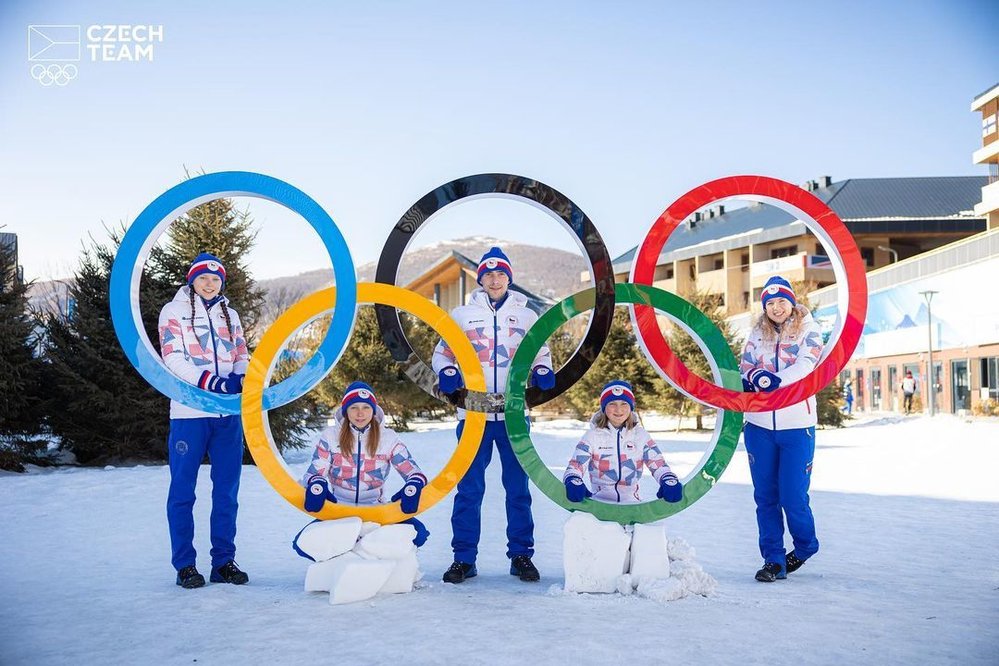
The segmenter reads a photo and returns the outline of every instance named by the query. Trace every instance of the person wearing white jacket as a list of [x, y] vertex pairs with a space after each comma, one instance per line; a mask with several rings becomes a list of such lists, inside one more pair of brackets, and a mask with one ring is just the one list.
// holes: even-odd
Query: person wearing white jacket
[[[211, 581], [238, 584], [248, 583], [248, 576], [237, 567], [234, 560], [238, 492], [243, 453], [241, 416], [206, 413], [171, 400], [168, 450], [171, 479], [166, 503], [172, 550], [172, 563], [177, 572], [177, 584], [188, 589], [204, 586], [206, 580], [196, 569], [193, 508], [199, 467], [206, 453], [210, 458], [212, 483], [211, 542]], [[219, 258], [203, 252], [193, 262], [187, 274], [187, 286], [181, 287], [172, 301], [162, 308], [158, 323], [161, 355], [167, 368], [181, 379], [204, 390], [225, 394], [240, 393], [249, 358], [246, 342], [238, 315], [221, 293], [225, 286], [226, 272]]]
[[[668, 502], [679, 502], [682, 498], [682, 485], [665, 460], [657, 444], [640, 423], [634, 410], [635, 402], [634, 391], [628, 382], [614, 379], [603, 387], [600, 398], [601, 410], [590, 419], [590, 427], [577, 444], [563, 476], [567, 499], [573, 502], [581, 502], [587, 497], [610, 503], [640, 503], [639, 484], [644, 469], [648, 469], [659, 486], [657, 497]], [[592, 492], [585, 487], [584, 476], [589, 476]]]
[[[506, 432], [503, 411], [488, 414], [484, 434], [478, 451], [468, 471], [458, 483], [452, 514], [454, 562], [443, 576], [444, 582], [459, 583], [478, 574], [475, 565], [481, 529], [481, 506], [485, 489], [485, 470], [491, 460], [494, 442], [499, 455], [502, 467], [502, 481], [506, 495], [508, 556], [511, 560], [510, 573], [527, 582], [540, 581], [540, 575], [531, 560], [534, 553], [533, 522], [528, 478], [517, 460]], [[468, 304], [456, 307], [450, 314], [468, 337], [477, 353], [485, 375], [487, 392], [500, 393], [505, 391], [510, 364], [524, 336], [538, 317], [528, 306], [524, 294], [508, 290], [513, 278], [511, 263], [499, 247], [492, 247], [480, 260], [477, 273], [480, 288], [473, 291]], [[432, 367], [438, 373], [440, 393], [450, 394], [462, 389], [464, 384], [452, 350], [441, 340], [434, 351]], [[530, 384], [545, 390], [555, 387], [555, 379], [548, 347], [544, 344], [533, 362]], [[464, 410], [459, 410], [457, 432], [459, 439], [464, 427]]]
[[[819, 549], [808, 493], [815, 448], [816, 400], [812, 397], [776, 411], [745, 414], [744, 440], [754, 487], [760, 551], [765, 564], [755, 575], [760, 582], [772, 582], [797, 569]], [[769, 392], [802, 379], [816, 367], [822, 356], [823, 342], [819, 327], [805, 307], [797, 304], [794, 292], [789, 282], [780, 276], [774, 276], [767, 281], [761, 296], [764, 311], [753, 327], [743, 349], [740, 365], [745, 390]], [[795, 548], [787, 554], [784, 545], [784, 516]]]

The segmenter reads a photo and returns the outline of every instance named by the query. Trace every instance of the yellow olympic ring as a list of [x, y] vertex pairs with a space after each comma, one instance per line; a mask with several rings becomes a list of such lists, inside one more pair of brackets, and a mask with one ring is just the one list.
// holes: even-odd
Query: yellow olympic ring
[[[245, 379], [241, 403], [243, 429], [249, 450], [262, 475], [278, 493], [291, 504], [304, 512], [305, 489], [295, 480], [276, 447], [263, 406], [263, 390], [268, 383], [280, 351], [288, 338], [310, 321], [332, 310], [336, 294], [334, 286], [314, 293], [297, 302], [279, 317], [265, 333], [251, 358]], [[485, 378], [478, 357], [464, 332], [446, 312], [421, 295], [393, 285], [376, 283], [358, 283], [358, 302], [387, 305], [409, 312], [430, 326], [454, 352], [469, 390], [485, 391]], [[421, 496], [419, 511], [428, 509], [447, 495], [467, 471], [478, 449], [485, 427], [486, 414], [479, 412], [467, 412], [465, 428], [454, 452], [439, 474], [429, 481]], [[327, 503], [319, 513], [307, 514], [324, 520], [353, 516], [383, 524], [396, 523], [416, 515], [402, 513], [399, 501], [371, 506]]]

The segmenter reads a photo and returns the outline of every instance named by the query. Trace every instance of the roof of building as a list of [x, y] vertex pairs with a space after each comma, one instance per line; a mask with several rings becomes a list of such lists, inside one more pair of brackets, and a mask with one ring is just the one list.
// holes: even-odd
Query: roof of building
[[[974, 216], [973, 208], [981, 199], [981, 188], [988, 184], [987, 176], [875, 178], [844, 180], [813, 189], [812, 193], [833, 209], [853, 233], [976, 232], [986, 229], [984, 218]], [[805, 230], [805, 225], [783, 210], [768, 205], [752, 204], [677, 227], [665, 244], [659, 263], [698, 256], [799, 235]], [[638, 246], [613, 259], [615, 273], [629, 270]]]

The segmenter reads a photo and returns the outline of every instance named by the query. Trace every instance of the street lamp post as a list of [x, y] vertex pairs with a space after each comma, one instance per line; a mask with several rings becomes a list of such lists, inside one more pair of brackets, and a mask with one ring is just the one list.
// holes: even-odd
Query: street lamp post
[[893, 258], [892, 263], [897, 263], [899, 259], [898, 251], [886, 246], [882, 246], [880, 245], [876, 247], [881, 250], [885, 251], [891, 254]]
[[939, 292], [931, 290], [926, 290], [919, 293], [923, 296], [926, 301], [927, 306], [928, 328], [928, 346], [929, 350], [928, 359], [928, 381], [927, 385], [928, 389], [928, 402], [929, 416], [934, 416], [935, 383], [933, 373], [934, 373], [932, 343], [932, 321], [931, 302], [934, 295]]

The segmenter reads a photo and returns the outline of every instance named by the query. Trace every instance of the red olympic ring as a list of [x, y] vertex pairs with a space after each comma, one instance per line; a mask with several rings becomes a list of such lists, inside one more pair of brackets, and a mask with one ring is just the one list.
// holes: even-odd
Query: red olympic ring
[[[759, 176], [730, 176], [700, 185], [677, 199], [654, 223], [637, 253], [630, 281], [652, 287], [656, 264], [666, 241], [675, 229], [694, 212], [717, 201], [733, 198], [758, 201], [779, 207], [802, 221], [821, 240], [834, 246], [846, 277], [847, 310], [833, 348], [810, 374], [798, 381], [769, 393], [743, 393], [718, 386], [691, 372], [671, 350], [659, 327], [654, 309], [647, 305], [633, 305], [639, 343], [654, 365], [662, 370], [667, 381], [691, 399], [721, 409], [746, 412], [773, 411], [802, 401], [814, 395], [831, 382], [847, 363], [859, 342], [866, 317], [868, 298], [865, 265], [852, 235], [838, 216], [818, 198], [795, 185], [777, 179]], [[841, 285], [840, 299], [845, 291]]]

